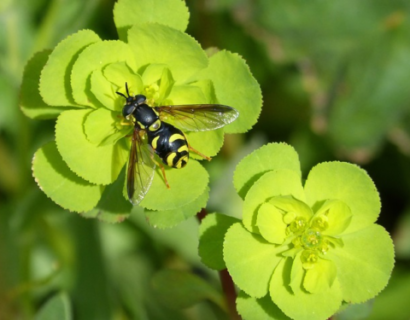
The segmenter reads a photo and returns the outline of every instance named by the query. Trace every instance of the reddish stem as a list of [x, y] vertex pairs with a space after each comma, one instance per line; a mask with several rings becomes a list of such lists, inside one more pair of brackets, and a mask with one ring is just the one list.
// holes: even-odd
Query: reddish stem
[[228, 309], [229, 315], [231, 320], [240, 320], [241, 318], [236, 309], [236, 301], [237, 295], [235, 287], [231, 277], [227, 269], [222, 269], [224, 270], [219, 271], [219, 274], [221, 283]]

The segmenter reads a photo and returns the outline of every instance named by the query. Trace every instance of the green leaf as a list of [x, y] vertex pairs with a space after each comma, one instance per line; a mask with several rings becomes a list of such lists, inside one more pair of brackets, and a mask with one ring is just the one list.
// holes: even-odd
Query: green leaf
[[51, 106], [63, 106], [79, 107], [73, 99], [71, 91], [70, 80], [71, 71], [76, 60], [85, 48], [93, 43], [101, 42], [101, 40], [92, 30], [83, 30], [66, 38], [58, 44], [51, 54], [41, 74], [39, 89], [40, 89], [40, 93], [46, 103]]
[[124, 140], [115, 144], [100, 146], [90, 143], [85, 135], [83, 126], [85, 120], [92, 110], [87, 109], [85, 110], [71, 110], [63, 112], [59, 117], [56, 124], [56, 144], [61, 155], [71, 170], [84, 179], [93, 183], [106, 185], [115, 181], [127, 160], [128, 156], [128, 147]]
[[191, 273], [174, 270], [163, 270], [154, 275], [152, 283], [157, 294], [164, 303], [169, 306], [175, 308], [188, 308], [201, 301], [207, 299], [213, 302], [225, 311], [226, 308], [224, 299], [216, 289], [201, 278]]
[[153, 211], [149, 210], [145, 210], [146, 217], [149, 224], [156, 228], [164, 229], [173, 227], [179, 223], [193, 216], [206, 206], [209, 196], [209, 188], [206, 188], [204, 193], [191, 202], [185, 205], [171, 210]]
[[119, 0], [114, 7], [114, 20], [120, 39], [126, 41], [127, 30], [134, 25], [140, 25], [148, 22], [152, 23], [154, 22], [163, 24], [178, 30], [185, 31], [188, 25], [189, 13], [184, 1], [178, 0], [142, 0], [138, 1], [128, 0]]
[[123, 188], [125, 177], [125, 166], [119, 177], [113, 184], [106, 186], [100, 200], [95, 208], [90, 211], [86, 212], [81, 215], [87, 218], [96, 218], [102, 221], [113, 223], [123, 222], [130, 214], [133, 207], [132, 204], [123, 197]]
[[392, 241], [388, 233], [380, 225], [372, 225], [357, 232], [342, 236], [344, 244], [343, 248], [336, 247], [328, 252], [327, 258], [333, 261], [337, 267], [337, 277], [343, 292], [343, 300], [355, 303], [363, 302], [377, 295], [387, 284], [393, 268], [394, 262], [394, 250]]
[[148, 192], [139, 205], [150, 210], [161, 211], [177, 209], [190, 203], [204, 193], [208, 183], [209, 177], [207, 172], [196, 160], [191, 160], [184, 168], [180, 169], [166, 167], [165, 170], [170, 189], [167, 189], [160, 169], [155, 170], [154, 178], [151, 186]]
[[245, 198], [246, 194], [254, 183], [256, 181], [265, 173], [272, 170], [284, 169], [291, 170], [301, 177], [300, 165], [298, 155], [292, 146], [282, 143], [271, 143], [260, 148], [243, 158], [236, 168], [234, 175], [234, 185], [239, 195], [243, 198]]
[[234, 223], [228, 230], [225, 236], [223, 253], [225, 262], [231, 276], [236, 285], [242, 290], [253, 297], [257, 298], [261, 298], [267, 294], [270, 279], [275, 268], [282, 258], [277, 250], [278, 247], [269, 243], [260, 236], [249, 232], [245, 229], [241, 223]]
[[209, 79], [213, 82], [217, 98], [219, 103], [230, 106], [239, 111], [239, 117], [232, 123], [224, 127], [226, 133], [244, 133], [251, 129], [256, 122], [261, 111], [262, 103], [262, 97], [261, 90], [258, 83], [252, 75], [245, 61], [239, 55], [226, 51], [221, 51], [213, 55], [209, 60], [209, 66], [194, 78], [198, 80], [205, 79]]
[[68, 298], [66, 294], [58, 294], [49, 299], [43, 307], [39, 311], [36, 315], [34, 319], [37, 320], [53, 320], [57, 319], [62, 320], [68, 320], [72, 319], [71, 306]]
[[268, 295], [260, 299], [257, 299], [249, 296], [242, 291], [240, 291], [236, 300], [236, 304], [238, 312], [244, 320], [264, 320], [268, 319], [275, 320], [290, 320], [272, 301]]
[[221, 270], [226, 268], [223, 258], [223, 243], [226, 232], [233, 223], [238, 222], [237, 218], [215, 213], [213, 214], [209, 214], [202, 220], [199, 231], [200, 235], [200, 240], [198, 250], [199, 255], [203, 263], [210, 268], [216, 270]]
[[334, 199], [341, 200], [351, 208], [352, 220], [349, 226], [343, 233], [353, 232], [359, 230], [368, 226], [375, 222], [380, 212], [381, 205], [379, 195], [373, 182], [366, 172], [357, 166], [349, 163], [337, 162], [330, 162], [328, 163], [322, 163], [313, 168], [310, 172], [305, 185], [306, 198], [309, 205], [314, 208], [320, 205], [321, 202], [330, 199]]
[[337, 280], [335, 282], [332, 289], [324, 290], [317, 293], [309, 293], [304, 290], [296, 291], [292, 291], [289, 285], [292, 262], [292, 258], [288, 258], [281, 261], [274, 272], [270, 284], [270, 296], [274, 303], [288, 316], [293, 319], [304, 320], [320, 320], [327, 319], [333, 315], [339, 308], [342, 300], [340, 286]]
[[69, 210], [79, 212], [85, 212], [95, 207], [101, 196], [103, 189], [101, 186], [93, 185], [74, 174], [65, 163], [58, 152], [56, 147], [55, 142], [49, 142], [37, 151], [34, 156], [32, 168], [35, 179], [40, 188], [49, 198], [62, 207]]
[[[216, 156], [222, 147], [224, 142], [224, 136], [223, 129], [219, 129], [215, 130], [199, 132], [184, 132], [185, 135], [189, 144], [189, 146], [203, 154], [210, 157]], [[204, 158], [194, 152], [190, 152], [190, 157], [195, 159], [204, 160]]]
[[119, 118], [117, 117], [119, 114], [108, 110], [104, 108], [100, 108], [90, 112], [86, 117], [84, 123], [84, 131], [86, 135], [89, 142], [96, 145], [102, 145], [102, 146], [115, 143], [133, 130], [133, 126], [123, 126], [118, 123]]
[[176, 84], [184, 83], [201, 70], [207, 67], [208, 63], [208, 59], [205, 53], [200, 46], [197, 41], [190, 36], [178, 30], [173, 29], [160, 24], [152, 23], [153, 24], [135, 25], [128, 31], [128, 42], [134, 53], [135, 59], [137, 63], [138, 70], [150, 64], [163, 64], [167, 65]]
[[40, 95], [38, 88], [41, 71], [46, 64], [51, 51], [47, 50], [34, 54], [33, 56], [28, 62], [25, 68], [21, 87], [20, 100], [20, 107], [24, 114], [29, 117], [35, 119], [41, 119], [54, 118], [66, 108], [61, 108], [51, 107], [45, 103]]
[[120, 41], [102, 41], [90, 45], [82, 51], [78, 58], [74, 63], [71, 75], [71, 84], [73, 92], [73, 96], [76, 103], [86, 106], [99, 107], [100, 103], [90, 91], [90, 77], [93, 71], [102, 69], [109, 64], [116, 62], [120, 62], [125, 61], [132, 70], [136, 70], [136, 66], [133, 53], [128, 45]]
[[260, 205], [265, 202], [276, 196], [285, 195], [291, 195], [297, 199], [304, 200], [304, 194], [299, 175], [293, 171], [282, 169], [284, 170], [271, 171], [263, 175], [260, 179], [255, 182], [245, 197], [243, 208], [243, 223], [246, 228], [252, 232], [259, 233], [257, 226], [257, 216]]
[[199, 104], [209, 103], [209, 97], [206, 96], [200, 87], [192, 85], [177, 85], [172, 88], [168, 98], [172, 103], [174, 105]]

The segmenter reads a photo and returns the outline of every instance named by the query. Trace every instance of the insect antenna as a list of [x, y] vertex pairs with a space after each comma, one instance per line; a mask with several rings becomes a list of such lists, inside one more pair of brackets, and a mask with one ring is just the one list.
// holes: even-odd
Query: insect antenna
[[128, 98], [123, 94], [119, 92], [116, 92], [117, 94], [125, 98], [126, 99]]
[[130, 97], [128, 87], [127, 82], [125, 82], [126, 90], [128, 97]]

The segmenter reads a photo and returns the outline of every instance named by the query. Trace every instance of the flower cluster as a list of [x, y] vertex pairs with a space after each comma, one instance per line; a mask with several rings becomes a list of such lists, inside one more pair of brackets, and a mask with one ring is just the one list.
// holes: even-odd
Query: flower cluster
[[[238, 310], [245, 319], [327, 319], [337, 312], [343, 303], [360, 303], [372, 298], [386, 286], [394, 264], [393, 244], [387, 232], [380, 226], [375, 224], [380, 211], [380, 199], [375, 186], [365, 171], [352, 164], [340, 162], [322, 163], [313, 168], [303, 185], [297, 153], [286, 144], [269, 144], [252, 153], [241, 161], [235, 170], [234, 183], [239, 195], [244, 198], [242, 221], [216, 219], [226, 223], [222, 228], [216, 221], [213, 227], [222, 234], [221, 248], [224, 263], [236, 285], [242, 290], [237, 301]], [[201, 243], [200, 252], [205, 252], [206, 243]], [[203, 261], [211, 266], [207, 257], [202, 255]], [[213, 229], [207, 226], [208, 233]], [[212, 236], [217, 237], [215, 230]], [[219, 263], [218, 268], [224, 267]]]
[[[51, 51], [39, 52], [30, 60], [25, 70], [22, 88], [21, 107], [25, 114], [36, 119], [57, 117], [55, 140], [36, 151], [33, 163], [33, 172], [37, 182], [44, 192], [55, 202], [65, 208], [92, 216], [106, 217], [112, 221], [121, 221], [132, 209], [123, 195], [124, 183], [124, 166], [127, 162], [130, 146], [129, 135], [133, 128], [124, 124], [122, 113], [124, 98], [115, 92], [126, 94], [125, 86], [127, 82], [130, 95], [145, 94], [149, 106], [190, 104], [219, 103], [234, 107], [240, 114], [238, 120], [222, 129], [206, 132], [190, 132], [186, 134], [189, 144], [195, 149], [208, 156], [215, 156], [223, 144], [223, 134], [244, 132], [250, 129], [256, 121], [261, 107], [261, 91], [243, 59], [237, 55], [226, 51], [220, 51], [209, 57], [194, 38], [185, 33], [189, 15], [183, 0], [162, 0], [161, 5], [149, 0], [130, 1], [124, 0], [115, 3], [114, 18], [121, 40], [106, 41], [90, 30], [82, 30], [64, 39]], [[160, 174], [155, 174], [151, 189], [140, 205], [148, 211], [163, 212], [178, 219], [169, 223], [174, 224], [198, 211], [206, 203], [208, 176], [204, 168], [194, 159], [182, 170], [168, 170], [167, 177], [172, 187], [168, 192]]]

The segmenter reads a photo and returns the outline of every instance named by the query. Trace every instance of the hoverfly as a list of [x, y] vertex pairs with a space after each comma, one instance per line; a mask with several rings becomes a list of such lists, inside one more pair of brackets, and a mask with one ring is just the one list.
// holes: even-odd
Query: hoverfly
[[[166, 179], [164, 167], [154, 159], [155, 154], [168, 166], [179, 169], [184, 167], [189, 159], [189, 151], [196, 153], [205, 159], [210, 160], [210, 158], [202, 154], [190, 146], [184, 134], [180, 129], [188, 131], [205, 131], [218, 129], [234, 121], [239, 115], [238, 111], [231, 107], [218, 104], [179, 105], [151, 107], [147, 104], [146, 97], [141, 94], [130, 96], [127, 83], [125, 83], [127, 96], [119, 92], [115, 92], [126, 99], [122, 112], [124, 118], [132, 122], [134, 126], [127, 170], [127, 191], [130, 202], [135, 205], [141, 202], [148, 191], [153, 179], [155, 167], [158, 165], [161, 169], [166, 185], [169, 189], [169, 185]], [[166, 118], [172, 118], [173, 122], [178, 128], [162, 120]], [[143, 136], [147, 136], [147, 142], [143, 141]]]

